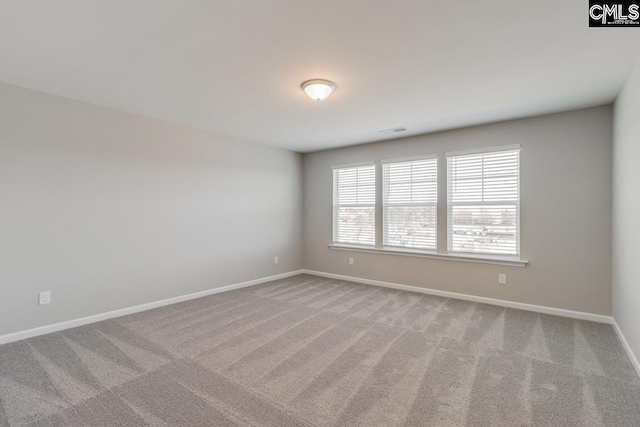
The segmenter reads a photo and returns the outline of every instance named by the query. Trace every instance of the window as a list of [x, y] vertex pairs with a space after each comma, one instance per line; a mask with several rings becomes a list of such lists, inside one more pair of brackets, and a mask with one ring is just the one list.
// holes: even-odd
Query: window
[[431, 250], [436, 250], [437, 206], [437, 157], [408, 160], [383, 162], [383, 246], [389, 246]]
[[335, 243], [342, 243], [375, 246], [375, 165], [372, 163], [364, 165], [333, 168], [333, 228], [334, 232], [333, 239]]
[[[512, 145], [447, 153], [446, 182], [438, 182], [439, 164], [437, 155], [381, 161], [380, 166], [375, 162], [333, 167], [333, 242], [328, 246], [338, 250], [354, 250], [441, 259], [449, 259], [523, 266], [528, 262], [520, 258], [520, 145]], [[438, 215], [438, 192], [442, 201], [446, 190], [447, 215]], [[446, 248], [442, 237], [438, 243], [438, 227], [442, 231], [446, 229]], [[382, 180], [377, 182], [380, 172]]]
[[447, 153], [448, 191], [448, 252], [519, 256], [519, 147], [502, 147], [493, 149], [471, 152]]

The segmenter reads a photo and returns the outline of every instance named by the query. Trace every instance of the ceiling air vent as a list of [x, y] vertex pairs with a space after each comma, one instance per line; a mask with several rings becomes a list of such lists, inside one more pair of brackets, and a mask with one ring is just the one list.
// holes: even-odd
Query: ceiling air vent
[[404, 127], [398, 127], [396, 128], [387, 129], [383, 130], [379, 130], [378, 133], [386, 134], [393, 133], [397, 133], [406, 131], [406, 128]]

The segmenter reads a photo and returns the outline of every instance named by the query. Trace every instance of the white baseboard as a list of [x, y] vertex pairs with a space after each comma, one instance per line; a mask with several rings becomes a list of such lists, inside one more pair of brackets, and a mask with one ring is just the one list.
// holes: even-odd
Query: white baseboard
[[304, 273], [324, 277], [390, 288], [421, 293], [438, 296], [488, 304], [559, 316], [610, 324], [613, 324], [613, 318], [609, 316], [542, 306], [510, 301], [458, 293], [414, 286], [393, 283], [342, 275], [309, 270], [304, 270]]
[[203, 291], [134, 306], [66, 321], [49, 325], [12, 333], [0, 336], [0, 345], [33, 337], [63, 330], [109, 319], [123, 316], [177, 303], [210, 295], [220, 293], [251, 286], [304, 273], [304, 269], [289, 272], [230, 285], [224, 286]]
[[298, 270], [198, 292], [98, 314], [8, 334], [0, 336], [0, 345], [84, 325], [140, 312], [206, 296], [252, 286], [271, 281], [285, 278], [304, 273], [329, 278], [421, 293], [482, 303], [535, 312], [603, 323], [612, 324], [636, 372], [640, 377], [640, 363], [631, 348], [614, 318], [610, 316], [601, 315], [523, 303], [464, 294], [381, 281], [310, 270]]
[[623, 333], [616, 321], [614, 317], [612, 324], [630, 360], [638, 376], [640, 377], [640, 363], [637, 358], [630, 346]]

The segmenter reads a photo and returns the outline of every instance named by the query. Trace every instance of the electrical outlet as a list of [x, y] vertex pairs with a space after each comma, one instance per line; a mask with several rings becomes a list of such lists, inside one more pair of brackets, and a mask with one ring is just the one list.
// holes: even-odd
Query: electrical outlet
[[39, 295], [39, 305], [43, 305], [50, 304], [51, 302], [51, 293], [50, 291], [47, 291], [43, 292], [39, 292], [38, 297]]
[[280, 257], [276, 256], [274, 258], [274, 264], [278, 264], [279, 262], [279, 258]]
[[498, 277], [498, 283], [502, 285], [506, 285], [507, 281], [506, 276], [506, 274], [499, 274]]
[[353, 257], [349, 257], [349, 265], [354, 265], [354, 259]]

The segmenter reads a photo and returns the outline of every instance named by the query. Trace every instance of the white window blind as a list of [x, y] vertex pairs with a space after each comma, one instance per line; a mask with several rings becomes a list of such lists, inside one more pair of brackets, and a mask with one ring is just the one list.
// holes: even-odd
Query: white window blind
[[375, 246], [375, 164], [368, 164], [360, 166], [333, 168], [333, 239], [335, 243], [343, 243]]
[[436, 250], [437, 206], [437, 157], [421, 159], [383, 162], [383, 245], [390, 246], [432, 250]]
[[448, 192], [448, 251], [453, 252], [515, 256], [519, 255], [519, 204], [520, 200], [519, 189], [519, 147], [509, 147], [489, 150], [485, 152], [447, 154]]

